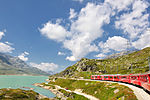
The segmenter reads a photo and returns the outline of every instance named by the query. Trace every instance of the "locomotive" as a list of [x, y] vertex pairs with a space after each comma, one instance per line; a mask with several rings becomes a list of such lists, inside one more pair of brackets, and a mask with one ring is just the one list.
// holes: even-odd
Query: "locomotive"
[[122, 75], [118, 74], [108, 75], [91, 75], [91, 80], [102, 80], [111, 81], [122, 82], [132, 84], [143, 87], [144, 89], [150, 92], [150, 73], [145, 73], [143, 74], [130, 74]]

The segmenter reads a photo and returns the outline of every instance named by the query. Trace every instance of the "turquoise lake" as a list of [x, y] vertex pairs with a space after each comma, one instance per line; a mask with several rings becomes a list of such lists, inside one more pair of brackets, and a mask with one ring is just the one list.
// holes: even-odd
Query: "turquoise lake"
[[[31, 84], [37, 83], [41, 83], [46, 82], [45, 80], [49, 78], [46, 76], [23, 76], [7, 75], [0, 75], [0, 88], [12, 88], [14, 89], [18, 88], [25, 89], [21, 87], [29, 87], [34, 88], [34, 91], [46, 96], [50, 98], [55, 97], [55, 95], [51, 92], [48, 90], [44, 89], [40, 87], [37, 87]], [[27, 90], [26, 88], [25, 90]]]

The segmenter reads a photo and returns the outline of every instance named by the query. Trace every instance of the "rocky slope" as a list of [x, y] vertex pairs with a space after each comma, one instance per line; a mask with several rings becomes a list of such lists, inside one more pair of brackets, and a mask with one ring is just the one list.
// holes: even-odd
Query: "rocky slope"
[[43, 71], [42, 71], [39, 69], [32, 67], [31, 67], [23, 61], [17, 57], [15, 57], [2, 53], [0, 53], [0, 75], [24, 75], [22, 74], [29, 75], [49, 75], [49, 74]]
[[91, 59], [83, 58], [75, 64], [67, 68], [63, 71], [59, 73], [54, 75], [54, 76], [63, 77], [79, 77], [90, 78], [90, 75], [93, 74], [121, 74], [138, 73], [143, 73], [149, 71], [148, 58], [150, 55], [150, 47], [148, 47], [142, 50], [133, 52], [129, 54], [113, 58], [100, 60], [96, 59]]

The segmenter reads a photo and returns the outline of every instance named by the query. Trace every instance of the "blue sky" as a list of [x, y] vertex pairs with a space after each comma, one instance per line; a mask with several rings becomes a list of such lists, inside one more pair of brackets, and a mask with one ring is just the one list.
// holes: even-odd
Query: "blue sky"
[[39, 68], [46, 71], [53, 71], [57, 72], [73, 64], [77, 61], [84, 57], [97, 59], [101, 59], [112, 53], [119, 52], [127, 50], [127, 42], [130, 49], [142, 49], [150, 46], [150, 31], [149, 27], [150, 19], [149, 15], [150, 11], [150, 1], [146, 0], [87, 0], [10, 0], [0, 0], [0, 52], [7, 53], [11, 55], [16, 56], [25, 61], [32, 66]]

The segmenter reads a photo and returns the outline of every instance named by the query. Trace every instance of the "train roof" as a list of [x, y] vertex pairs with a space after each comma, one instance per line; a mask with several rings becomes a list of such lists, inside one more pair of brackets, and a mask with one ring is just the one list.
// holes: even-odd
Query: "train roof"
[[111, 76], [118, 75], [122, 75], [120, 74], [104, 74], [102, 75], [91, 75], [94, 76]]
[[142, 75], [150, 74], [150, 71], [143, 73], [132, 74], [131, 76]]
[[150, 76], [150, 71], [149, 71], [145, 73], [132, 74], [109, 74], [97, 75], [91, 75], [94, 76], [118, 76], [116, 75], [125, 76], [130, 75], [130, 76], [143, 75], [149, 74]]

